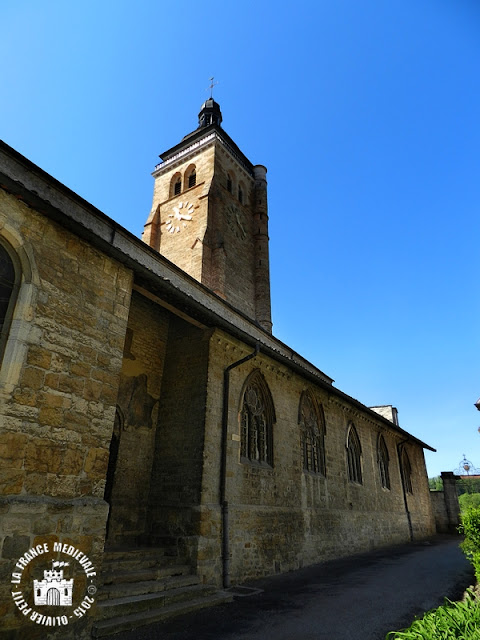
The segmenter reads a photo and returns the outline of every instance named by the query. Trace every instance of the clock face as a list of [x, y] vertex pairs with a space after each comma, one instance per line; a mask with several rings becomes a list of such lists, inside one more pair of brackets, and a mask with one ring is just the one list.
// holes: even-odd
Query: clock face
[[242, 212], [239, 208], [234, 205], [228, 205], [226, 208], [227, 220], [230, 227], [236, 236], [237, 238], [244, 239], [247, 234], [244, 218]]
[[185, 202], [180, 202], [173, 207], [173, 212], [169, 214], [166, 223], [166, 228], [169, 233], [178, 233], [183, 229], [187, 227], [188, 223], [192, 221], [194, 206], [187, 201]]

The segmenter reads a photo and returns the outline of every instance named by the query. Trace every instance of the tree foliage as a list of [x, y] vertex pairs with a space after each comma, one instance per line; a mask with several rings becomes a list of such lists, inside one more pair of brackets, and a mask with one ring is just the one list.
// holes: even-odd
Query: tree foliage
[[459, 501], [460, 509], [463, 514], [467, 509], [472, 508], [480, 508], [480, 493], [465, 493], [459, 496]]
[[439, 491], [443, 490], [443, 481], [441, 477], [440, 476], [436, 476], [428, 479], [429, 486], [430, 490]]
[[477, 475], [476, 477], [467, 478], [463, 478], [457, 481], [457, 488], [459, 496], [465, 494], [469, 494], [480, 493], [480, 479]]

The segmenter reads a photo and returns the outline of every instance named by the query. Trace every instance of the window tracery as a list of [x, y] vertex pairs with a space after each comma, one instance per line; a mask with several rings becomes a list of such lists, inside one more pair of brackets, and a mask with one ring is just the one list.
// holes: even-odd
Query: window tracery
[[273, 425], [275, 418], [273, 403], [268, 386], [260, 372], [256, 371], [249, 376], [244, 387], [240, 417], [241, 435], [241, 458], [248, 461], [262, 463], [273, 466]]
[[347, 451], [348, 479], [352, 482], [362, 484], [363, 482], [362, 478], [361, 459], [362, 452], [359, 438], [357, 432], [353, 423], [350, 423], [347, 439], [347, 443], [346, 447]]
[[411, 465], [408, 454], [405, 448], [403, 446], [401, 454], [401, 470], [403, 485], [406, 492], [407, 493], [413, 494], [412, 477], [412, 470]]
[[300, 400], [299, 415], [299, 422], [301, 429], [301, 437], [303, 460], [303, 468], [306, 471], [326, 476], [325, 457], [325, 420], [322, 406], [317, 405], [316, 401], [309, 392], [304, 392]]
[[384, 439], [382, 435], [379, 435], [377, 446], [377, 457], [381, 482], [381, 486], [386, 489], [391, 489], [389, 471], [389, 456], [387, 447]]

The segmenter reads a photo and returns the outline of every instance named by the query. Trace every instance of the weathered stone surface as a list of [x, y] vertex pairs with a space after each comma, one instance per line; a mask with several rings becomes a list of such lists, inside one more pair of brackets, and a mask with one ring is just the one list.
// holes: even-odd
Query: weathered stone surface
[[2, 558], [17, 559], [29, 548], [30, 536], [20, 535], [18, 536], [6, 536], [4, 539], [2, 549]]

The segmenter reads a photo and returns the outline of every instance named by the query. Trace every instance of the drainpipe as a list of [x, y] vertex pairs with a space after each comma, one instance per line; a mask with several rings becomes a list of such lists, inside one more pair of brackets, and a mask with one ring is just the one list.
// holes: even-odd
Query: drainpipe
[[227, 589], [230, 585], [229, 537], [229, 506], [226, 497], [226, 479], [227, 457], [227, 448], [229, 397], [229, 385], [230, 371], [258, 355], [260, 348], [258, 341], [255, 346], [254, 352], [239, 360], [229, 365], [224, 371], [223, 398], [222, 423], [221, 457], [220, 476], [220, 502], [222, 513], [222, 550], [223, 572], [223, 587]]
[[410, 539], [412, 543], [414, 540], [413, 529], [410, 512], [408, 506], [407, 494], [405, 486], [404, 476], [401, 459], [401, 454], [400, 449], [402, 445], [408, 441], [408, 439], [406, 439], [397, 444], [397, 453], [401, 478], [401, 482], [404, 502], [408, 523]]

